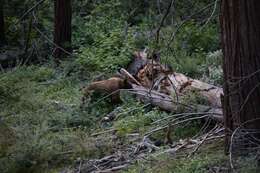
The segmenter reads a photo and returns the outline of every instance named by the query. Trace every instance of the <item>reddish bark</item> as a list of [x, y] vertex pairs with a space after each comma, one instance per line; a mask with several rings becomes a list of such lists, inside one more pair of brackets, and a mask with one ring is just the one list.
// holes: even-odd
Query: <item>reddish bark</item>
[[[222, 0], [221, 5], [221, 13], [220, 17], [222, 36], [222, 47], [224, 55], [223, 62], [224, 77], [225, 81], [224, 88], [224, 97], [223, 102], [226, 133], [226, 149], [228, 149], [231, 134], [237, 127], [246, 122], [253, 119], [260, 118], [260, 108], [259, 104], [260, 98], [260, 72], [256, 72], [260, 70], [260, 12], [260, 0]], [[245, 128], [249, 128], [260, 129], [260, 124], [254, 123], [250, 123], [250, 126], [246, 126]]]

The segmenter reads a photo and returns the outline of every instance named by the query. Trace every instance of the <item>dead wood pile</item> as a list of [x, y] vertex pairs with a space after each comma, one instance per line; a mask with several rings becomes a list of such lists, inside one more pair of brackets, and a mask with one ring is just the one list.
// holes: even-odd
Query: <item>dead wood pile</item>
[[[125, 70], [121, 68], [121, 74], [122, 74], [129, 78], [132, 83], [133, 91], [130, 91], [135, 94], [144, 102], [148, 102], [155, 106], [157, 106], [164, 110], [174, 112], [178, 111], [181, 108], [189, 111], [206, 112], [215, 112], [215, 114], [211, 114], [211, 117], [218, 121], [222, 121], [221, 96], [223, 92], [222, 88], [213, 85], [194, 79], [188, 77], [183, 74], [175, 72], [169, 67], [160, 63], [160, 62], [152, 60], [147, 60], [145, 54], [137, 54], [140, 56], [136, 56], [132, 64], [134, 64], [142, 58], [145, 65], [141, 68], [140, 68], [136, 74], [130, 74]], [[195, 94], [206, 101], [206, 105], [202, 105], [191, 103], [187, 103], [186, 96], [192, 93]], [[138, 83], [130, 79], [135, 78]]]
[[[145, 103], [149, 103], [162, 109], [163, 110], [173, 112], [177, 112], [180, 110], [184, 110], [184, 112], [210, 112], [210, 117], [218, 121], [222, 121], [221, 96], [223, 92], [222, 88], [194, 79], [188, 77], [183, 74], [175, 72], [168, 66], [160, 63], [160, 62], [153, 59], [148, 59], [146, 52], [136, 52], [133, 61], [129, 64], [127, 69], [120, 69], [120, 75], [133, 87], [128, 92], [136, 95], [138, 99]], [[201, 99], [203, 99], [206, 104], [187, 103], [187, 95], [194, 93]], [[125, 89], [124, 85], [120, 85], [119, 84], [120, 88], [116, 88], [116, 90]], [[100, 81], [106, 85], [106, 81], [110, 82], [109, 78], [108, 80]], [[113, 93], [108, 93], [113, 95], [117, 92]], [[114, 87], [112, 91], [116, 91]], [[93, 87], [90, 89], [95, 90]]]

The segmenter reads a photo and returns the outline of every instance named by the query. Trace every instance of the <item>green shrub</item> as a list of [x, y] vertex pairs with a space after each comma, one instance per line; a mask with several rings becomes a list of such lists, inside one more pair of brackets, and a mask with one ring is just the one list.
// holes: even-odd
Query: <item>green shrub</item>
[[76, 45], [80, 45], [77, 54], [77, 61], [80, 68], [85, 71], [97, 71], [101, 72], [110, 73], [114, 72], [120, 67], [125, 67], [131, 59], [132, 54], [135, 49], [139, 47], [143, 47], [146, 40], [142, 37], [135, 37], [135, 33], [139, 32], [140, 27], [132, 26], [127, 26], [126, 23], [127, 18], [122, 10], [125, 4], [119, 0], [110, 0], [105, 2], [95, 4], [92, 11], [91, 10], [91, 15], [86, 16], [84, 19], [76, 19], [82, 22], [76, 29], [75, 35]]
[[211, 83], [217, 85], [221, 85], [223, 82], [223, 78], [222, 61], [223, 56], [221, 50], [219, 50], [212, 52], [208, 53], [208, 54], [206, 58], [206, 62], [199, 67], [201, 73], [203, 74], [202, 79], [203, 80], [206, 82]]
[[116, 29], [107, 34], [104, 34], [102, 38], [100, 40], [96, 40], [91, 47], [84, 47], [80, 49], [80, 52], [78, 60], [79, 64], [84, 68], [89, 71], [90, 71], [113, 72], [119, 68], [121, 66], [126, 66], [129, 61], [130, 61], [131, 55], [133, 51], [132, 43], [130, 41], [126, 42], [125, 41], [123, 37], [123, 35], [120, 30]]
[[213, 24], [203, 28], [197, 23], [194, 21], [189, 21], [191, 22], [187, 22], [177, 35], [177, 38], [178, 48], [186, 51], [191, 54], [195, 52], [208, 52], [213, 51], [219, 49], [219, 37], [218, 33], [217, 26]]

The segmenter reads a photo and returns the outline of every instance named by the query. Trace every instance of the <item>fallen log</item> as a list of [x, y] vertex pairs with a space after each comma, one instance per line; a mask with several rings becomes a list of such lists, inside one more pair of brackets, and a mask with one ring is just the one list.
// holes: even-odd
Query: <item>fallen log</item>
[[137, 76], [137, 80], [141, 83], [141, 85], [152, 90], [156, 90], [160, 92], [169, 95], [175, 94], [176, 98], [180, 97], [190, 91], [195, 92], [196, 92], [209, 102], [210, 106], [221, 108], [221, 96], [223, 93], [223, 89], [219, 87], [210, 84], [194, 79], [188, 77], [183, 74], [174, 72], [168, 69], [168, 68], [161, 64], [157, 62], [150, 61], [144, 68], [140, 70]]
[[[221, 95], [223, 94], [223, 89], [219, 87], [210, 84], [194, 79], [188, 77], [183, 74], [174, 72], [168, 67], [163, 65], [155, 61], [151, 60], [146, 62], [148, 63], [144, 67], [140, 69], [136, 75], [136, 79], [124, 69], [120, 70], [121, 74], [131, 81], [133, 90], [129, 91], [135, 94], [141, 101], [145, 103], [149, 103], [162, 109], [168, 111], [173, 112], [177, 112], [180, 108], [186, 111], [207, 112], [214, 112], [211, 115], [212, 118], [218, 121], [222, 121]], [[192, 105], [190, 102], [189, 104], [182, 102], [182, 98], [186, 96], [190, 92], [194, 92], [204, 99], [208, 102], [208, 106], [196, 104]], [[141, 57], [144, 59], [147, 57]]]
[[[180, 73], [174, 73], [170, 75], [169, 74], [169, 79], [171, 82], [175, 87], [179, 93], [185, 93], [185, 91], [190, 90], [197, 91], [202, 96], [206, 99], [207, 99], [211, 106], [221, 108], [221, 95], [223, 95], [223, 89], [219, 87], [203, 82], [198, 80], [192, 79]], [[170, 87], [169, 90], [172, 90]]]
[[[223, 94], [222, 88], [213, 85], [194, 79], [188, 77], [183, 74], [174, 72], [171, 68], [158, 62], [153, 59], [148, 60], [145, 53], [136, 53], [135, 57], [128, 70], [122, 69], [120, 71], [120, 75], [122, 76], [122, 80], [117, 77], [121, 82], [127, 80], [132, 87], [132, 88], [129, 92], [136, 95], [139, 100], [145, 103], [149, 103], [162, 109], [171, 112], [180, 112], [181, 109], [184, 112], [211, 112], [210, 117], [218, 121], [222, 121], [221, 95]], [[187, 104], [187, 100], [184, 100], [187, 95], [192, 94], [190, 93], [194, 93], [205, 99], [208, 104], [204, 105], [188, 102]], [[109, 83], [110, 79], [102, 81], [98, 81], [105, 86], [104, 92], [112, 91], [116, 91], [122, 89], [126, 89], [124, 85], [117, 85], [118, 87], [112, 90], [106, 87], [113, 86]], [[100, 89], [97, 87], [91, 87], [94, 91]], [[107, 94], [113, 95], [113, 93], [109, 93]]]
[[214, 107], [202, 105], [195, 104], [191, 106], [192, 105], [187, 105], [183, 103], [174, 101], [174, 100], [171, 96], [158, 92], [159, 91], [150, 90], [141, 86], [136, 85], [132, 84], [133, 89], [128, 92], [135, 94], [139, 100], [145, 103], [149, 103], [154, 106], [156, 106], [162, 109], [163, 110], [171, 112], [177, 112], [181, 110], [183, 110], [193, 112], [205, 112], [206, 115], [208, 111], [209, 113], [210, 111], [209, 117], [217, 121], [222, 122], [222, 108], [220, 107]]

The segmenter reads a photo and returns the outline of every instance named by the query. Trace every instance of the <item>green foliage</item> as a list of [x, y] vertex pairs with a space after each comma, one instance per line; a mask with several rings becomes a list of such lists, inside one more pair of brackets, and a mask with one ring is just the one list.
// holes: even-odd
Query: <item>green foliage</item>
[[122, 6], [122, 2], [115, 0], [105, 2], [101, 3], [97, 3], [91, 12], [91, 16], [87, 16], [84, 20], [84, 24], [78, 27], [75, 40], [81, 44], [85, 43], [84, 45], [80, 46], [79, 53], [78, 52], [79, 57], [77, 61], [84, 70], [91, 71], [113, 72], [119, 68], [119, 67], [126, 66], [129, 61], [130, 61], [131, 55], [135, 47], [135, 41], [132, 36], [134, 29], [127, 29], [124, 20], [125, 18], [122, 12], [121, 14], [120, 7]]
[[79, 64], [89, 71], [90, 71], [113, 72], [119, 68], [120, 66], [122, 67], [127, 65], [127, 64], [130, 60], [131, 54], [133, 51], [132, 43], [128, 40], [129, 41], [125, 43], [125, 41], [123, 35], [120, 30], [113, 30], [108, 34], [104, 34], [100, 40], [96, 39], [94, 43], [91, 46], [83, 48], [80, 49], [81, 52], [78, 60]]
[[223, 78], [222, 61], [223, 57], [222, 52], [221, 50], [219, 50], [212, 52], [208, 53], [208, 54], [206, 58], [206, 63], [201, 65], [200, 68], [200, 70], [203, 74], [202, 79], [207, 82], [214, 84], [218, 84], [219, 85], [223, 83]]
[[132, 102], [129, 104], [128, 102], [128, 106], [124, 108], [123, 109], [121, 112], [121, 117], [124, 116], [120, 120], [115, 123], [115, 126], [118, 132], [118, 135], [123, 136], [124, 136], [129, 133], [144, 131], [146, 125], [147, 126], [151, 122], [150, 118], [146, 116], [141, 104], [140, 103], [136, 103]]
[[[9, 72], [0, 75], [0, 104], [1, 114], [0, 129], [8, 129], [4, 132], [11, 131], [6, 134], [1, 132], [0, 139], [0, 172], [39, 172], [39, 170], [51, 169], [55, 164], [55, 167], [63, 164], [70, 163], [80, 156], [99, 155], [109, 151], [109, 146], [103, 152], [93, 145], [92, 148], [83, 147], [88, 141], [87, 130], [98, 125], [95, 123], [98, 119], [97, 115], [87, 111], [83, 111], [79, 110], [80, 100], [79, 82], [73, 77], [65, 77], [52, 68], [45, 66], [31, 66], [27, 67], [21, 67]], [[12, 139], [8, 147], [5, 146], [8, 139]]]
[[188, 105], [191, 103], [204, 105], [208, 105], [208, 103], [207, 99], [200, 94], [199, 91], [190, 90], [190, 91], [185, 92], [185, 95], [180, 99], [183, 104]]
[[198, 52], [208, 52], [216, 50], [219, 48], [219, 38], [216, 25], [211, 25], [207, 27], [202, 28], [201, 26], [193, 21], [191, 21], [186, 23], [184, 27], [182, 28], [180, 33], [177, 35], [178, 45], [180, 49], [183, 49], [189, 53]]
[[[201, 70], [201, 67], [211, 58], [207, 58], [208, 52], [212, 52], [219, 49], [219, 45], [218, 26], [217, 24], [211, 24], [206, 27], [202, 27], [197, 21], [191, 20], [183, 24], [181, 28], [177, 28], [167, 27], [163, 28], [163, 32], [170, 37], [173, 33], [177, 32], [172, 42], [169, 42], [170, 39], [166, 40], [166, 41], [162, 39], [160, 45], [160, 49], [162, 49], [162, 61], [166, 63], [171, 65], [175, 71], [183, 73], [191, 77], [196, 78], [200, 78], [205, 72]], [[216, 60], [218, 62], [219, 60], [212, 58], [211, 57], [212, 61]]]
[[202, 73], [198, 70], [201, 65], [205, 62], [205, 54], [204, 52], [198, 53], [193, 53], [192, 55], [188, 55], [188, 53], [184, 51], [180, 51], [176, 52], [176, 57], [177, 55], [176, 61], [172, 61], [172, 65], [174, 69], [178, 72], [182, 73], [190, 77], [195, 78], [196, 78], [202, 75]]

